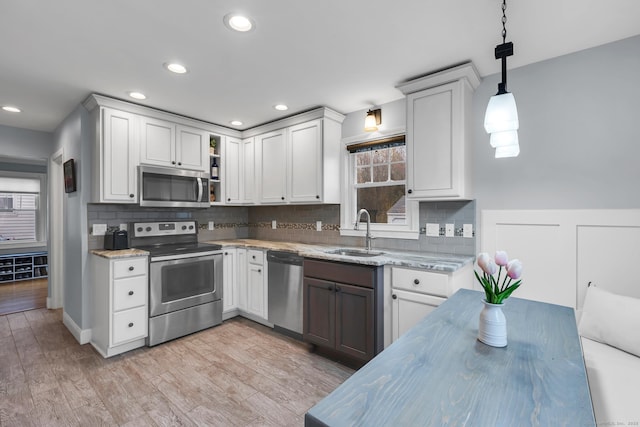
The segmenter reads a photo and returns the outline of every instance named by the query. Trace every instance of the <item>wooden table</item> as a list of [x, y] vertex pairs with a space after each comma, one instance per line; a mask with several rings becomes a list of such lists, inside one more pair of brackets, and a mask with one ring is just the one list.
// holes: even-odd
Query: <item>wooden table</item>
[[361, 369], [328, 396], [308, 411], [305, 417], [305, 426], [555, 426], [594, 426], [595, 422], [580, 343], [573, 308], [513, 298], [508, 299], [503, 310], [507, 319], [508, 346], [504, 348], [491, 347], [477, 341], [478, 321], [484, 295], [480, 292], [462, 289]]

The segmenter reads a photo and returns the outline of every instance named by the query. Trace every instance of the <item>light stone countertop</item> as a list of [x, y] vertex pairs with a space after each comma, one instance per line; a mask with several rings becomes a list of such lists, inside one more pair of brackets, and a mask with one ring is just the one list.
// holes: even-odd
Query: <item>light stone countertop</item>
[[113, 259], [134, 257], [141, 256], [148, 256], [150, 252], [133, 248], [132, 248], [130, 249], [116, 250], [112, 250], [94, 249], [89, 252], [93, 254], [105, 258]]
[[225, 247], [241, 247], [250, 249], [275, 250], [296, 253], [304, 257], [334, 261], [378, 266], [383, 265], [392, 265], [451, 273], [475, 261], [475, 256], [409, 251], [391, 250], [376, 248], [371, 252], [383, 252], [380, 256], [364, 257], [327, 253], [331, 251], [354, 249], [362, 252], [364, 248], [349, 248], [338, 246], [308, 244], [289, 242], [269, 241], [250, 239], [235, 239], [233, 240], [218, 240], [205, 242], [219, 244]]

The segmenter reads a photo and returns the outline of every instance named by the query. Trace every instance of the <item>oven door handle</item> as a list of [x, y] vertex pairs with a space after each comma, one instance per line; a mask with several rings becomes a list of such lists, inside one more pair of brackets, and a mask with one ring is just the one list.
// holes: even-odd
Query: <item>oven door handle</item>
[[202, 182], [202, 178], [201, 177], [197, 177], [197, 183], [198, 189], [197, 198], [197, 202], [202, 202], [203, 190]]

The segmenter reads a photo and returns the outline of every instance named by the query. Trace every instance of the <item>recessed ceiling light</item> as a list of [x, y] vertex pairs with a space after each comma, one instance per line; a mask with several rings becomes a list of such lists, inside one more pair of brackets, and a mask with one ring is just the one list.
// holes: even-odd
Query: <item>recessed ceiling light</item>
[[187, 68], [184, 66], [178, 63], [167, 63], [163, 64], [165, 68], [174, 73], [178, 74], [182, 74], [187, 73]]
[[134, 98], [135, 99], [142, 100], [146, 99], [146, 95], [140, 92], [136, 92], [134, 91], [128, 93], [130, 97]]
[[18, 108], [13, 106], [3, 106], [2, 108], [3, 110], [8, 112], [17, 113], [21, 112], [21, 109]]
[[230, 13], [224, 16], [224, 22], [227, 27], [235, 31], [242, 32], [248, 32], [254, 29], [255, 25], [254, 21], [250, 18], [243, 15], [239, 13]]
[[274, 106], [275, 109], [280, 111], [284, 111], [288, 110], [288, 106], [284, 104], [278, 104]]
[[238, 120], [234, 120], [230, 121], [230, 124], [235, 126], [239, 126], [243, 125], [243, 122]]

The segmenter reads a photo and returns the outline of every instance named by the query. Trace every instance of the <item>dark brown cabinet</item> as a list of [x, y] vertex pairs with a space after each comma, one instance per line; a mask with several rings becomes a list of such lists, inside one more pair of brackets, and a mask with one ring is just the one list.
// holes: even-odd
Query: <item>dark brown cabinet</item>
[[304, 305], [303, 316], [303, 337], [305, 341], [335, 352], [339, 356], [344, 356], [359, 361], [368, 361], [381, 351], [383, 346], [382, 311], [382, 292], [377, 289], [382, 285], [382, 268], [358, 265], [306, 259], [304, 265], [303, 296]]

